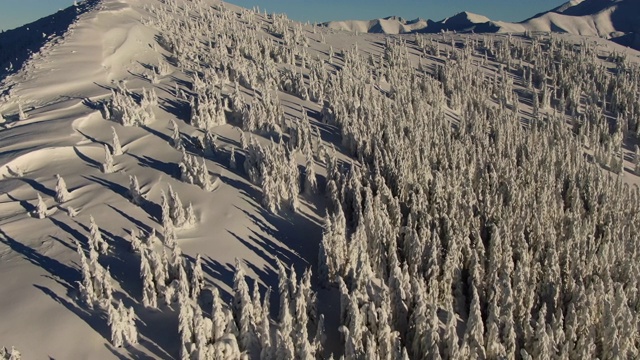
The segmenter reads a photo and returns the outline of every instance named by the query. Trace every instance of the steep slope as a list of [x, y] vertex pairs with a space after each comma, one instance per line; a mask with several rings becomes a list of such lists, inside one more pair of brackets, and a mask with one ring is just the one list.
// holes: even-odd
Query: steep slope
[[80, 15], [94, 8], [99, 1], [97, 0], [82, 1], [78, 6], [73, 6], [60, 11], [54, 14], [18, 28], [0, 32], [0, 82], [8, 74], [20, 68], [25, 61], [34, 53], [38, 53], [44, 44], [55, 45], [55, 39], [59, 38], [65, 34]]

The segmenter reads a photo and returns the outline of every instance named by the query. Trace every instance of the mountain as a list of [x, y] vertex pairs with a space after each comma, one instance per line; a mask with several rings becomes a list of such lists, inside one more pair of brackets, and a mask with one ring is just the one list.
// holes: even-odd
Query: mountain
[[321, 24], [325, 27], [337, 30], [353, 31], [373, 33], [395, 34], [414, 33], [418, 32], [423, 33], [436, 33], [442, 31], [472, 31], [476, 26], [485, 24], [491, 21], [484, 16], [467, 12], [462, 12], [451, 17], [436, 22], [431, 20], [417, 19], [411, 21], [407, 21], [400, 17], [393, 16], [381, 19], [367, 20], [355, 20], [328, 22]]
[[634, 0], [572, 0], [558, 7], [517, 23], [498, 21], [493, 21], [483, 16], [466, 12], [460, 13], [440, 21], [424, 20], [409, 25], [406, 21], [396, 17], [366, 21], [349, 21], [327, 22], [321, 25], [332, 29], [364, 32], [393, 34], [418, 33], [437, 33], [445, 31], [488, 33], [513, 33], [529, 31], [534, 32], [553, 32], [566, 33], [584, 36], [595, 36], [612, 40], [620, 44], [640, 50], [640, 1]]
[[410, 33], [427, 27], [429, 23], [422, 19], [416, 19], [412, 21], [407, 21], [400, 17], [390, 16], [391, 17], [371, 20], [358, 20], [338, 21], [323, 24], [327, 27], [338, 30], [353, 31], [357, 31], [361, 33], [382, 33], [389, 34]]
[[525, 30], [532, 31], [558, 32], [584, 36], [594, 36], [609, 39], [622, 45], [633, 47], [640, 50], [640, 43], [638, 39], [640, 32], [640, 2], [635, 0], [589, 0], [577, 1], [573, 0], [560, 7], [545, 13], [539, 14], [518, 24], [509, 24], [505, 23], [500, 32]]

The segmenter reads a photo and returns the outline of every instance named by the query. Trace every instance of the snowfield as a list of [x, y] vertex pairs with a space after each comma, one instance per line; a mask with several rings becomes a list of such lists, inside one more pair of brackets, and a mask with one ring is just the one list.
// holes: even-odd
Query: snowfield
[[[315, 359], [336, 358], [355, 359], [636, 358], [640, 355], [639, 234], [640, 116], [640, 52], [604, 40], [581, 37], [623, 31], [603, 20], [609, 8], [561, 26], [568, 34], [529, 33], [530, 27], [511, 29], [520, 34], [410, 34], [425, 24], [392, 18], [373, 22], [345, 22], [328, 28], [289, 21], [284, 15], [266, 14], [213, 0], [89, 0], [52, 17], [0, 35], [0, 44], [12, 44], [0, 61], [0, 171], [0, 345], [17, 350], [0, 353], [2, 359], [56, 359]], [[527, 21], [538, 31], [554, 31], [584, 0]], [[441, 27], [487, 23], [481, 16], [465, 13], [442, 22]], [[35, 41], [31, 33], [43, 30], [45, 42]], [[333, 29], [358, 30], [359, 35]]]

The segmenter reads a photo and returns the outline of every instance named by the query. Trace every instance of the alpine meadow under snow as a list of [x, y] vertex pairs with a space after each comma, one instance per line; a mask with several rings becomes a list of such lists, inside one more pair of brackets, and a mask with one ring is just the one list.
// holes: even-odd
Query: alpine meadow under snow
[[[302, 359], [632, 359], [640, 357], [640, 148], [640, 52], [600, 38], [537, 32], [498, 34], [358, 34], [290, 21], [284, 16], [245, 9], [214, 0], [88, 0], [30, 25], [0, 34], [0, 289], [0, 359]], [[566, 12], [583, 2], [575, 0], [554, 13]]]

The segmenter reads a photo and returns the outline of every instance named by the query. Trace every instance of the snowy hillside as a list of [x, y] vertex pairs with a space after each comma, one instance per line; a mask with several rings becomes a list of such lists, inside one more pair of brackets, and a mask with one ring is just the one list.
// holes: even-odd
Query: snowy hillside
[[[212, 0], [95, 0], [0, 36], [0, 44], [12, 44], [12, 52], [1, 60], [13, 64], [0, 86], [0, 358], [11, 358], [1, 347], [14, 347], [26, 359], [246, 359], [350, 359], [637, 358], [640, 353], [639, 243], [640, 85], [639, 53], [604, 40], [565, 35], [414, 34], [410, 35], [354, 34], [292, 22], [282, 15], [264, 14]], [[466, 12], [442, 23], [457, 26], [485, 21]], [[43, 30], [45, 41], [34, 40], [27, 29]], [[387, 18], [408, 27], [421, 23]]]
[[516, 23], [500, 21], [493, 21], [483, 16], [464, 12], [447, 19], [440, 21], [423, 20], [413, 26], [406, 26], [404, 22], [394, 19], [382, 19], [367, 21], [344, 21], [328, 22], [323, 25], [329, 28], [340, 30], [389, 34], [420, 33], [437, 33], [445, 31], [488, 33], [555, 32], [586, 36], [591, 36], [609, 39], [619, 44], [640, 50], [640, 2], [633, 0], [573, 0], [559, 7], [537, 15], [522, 22]]

